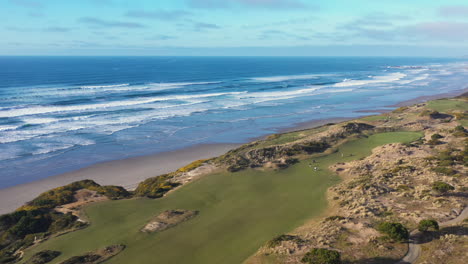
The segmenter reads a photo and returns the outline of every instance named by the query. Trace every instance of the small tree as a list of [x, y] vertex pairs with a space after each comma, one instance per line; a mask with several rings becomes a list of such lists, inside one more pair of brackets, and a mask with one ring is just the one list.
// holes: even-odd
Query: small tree
[[385, 234], [390, 238], [397, 241], [404, 241], [408, 239], [409, 237], [409, 233], [407, 229], [400, 223], [384, 222], [383, 222], [378, 225], [377, 230]]
[[436, 191], [441, 194], [444, 194], [455, 189], [453, 186], [444, 182], [438, 181], [437, 181], [432, 184], [432, 188], [435, 192]]
[[432, 228], [434, 231], [438, 231], [439, 229], [439, 225], [438, 225], [437, 221], [430, 219], [424, 219], [426, 220], [421, 220], [418, 225], [418, 230], [422, 232], [425, 232]]
[[325, 249], [323, 248], [313, 248], [311, 251], [305, 254], [301, 261], [304, 263], [315, 264], [341, 264], [341, 257], [340, 253], [334, 250]]

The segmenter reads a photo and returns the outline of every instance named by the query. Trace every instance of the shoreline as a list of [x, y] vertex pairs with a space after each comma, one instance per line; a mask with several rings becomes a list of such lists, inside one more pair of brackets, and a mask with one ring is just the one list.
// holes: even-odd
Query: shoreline
[[131, 190], [137, 187], [138, 183], [148, 178], [153, 177], [174, 171], [196, 160], [217, 157], [242, 144], [203, 144], [177, 150], [166, 152], [99, 163], [81, 169], [49, 177], [40, 180], [8, 187], [0, 190], [0, 215], [11, 212], [46, 191], [58, 187], [77, 181], [86, 179], [90, 179], [102, 185], [117, 185], [125, 188]]
[[[130, 190], [134, 189], [138, 184], [145, 179], [174, 171], [196, 160], [216, 157], [221, 155], [246, 143], [266, 138], [268, 135], [251, 139], [246, 142], [237, 144], [222, 143], [218, 144], [203, 144], [172, 151], [105, 162], [99, 163], [77, 170], [45, 178], [40, 180], [0, 189], [0, 215], [11, 212], [33, 199], [43, 192], [76, 181], [87, 179], [91, 179], [102, 185], [118, 185]], [[349, 118], [342, 118], [338, 117], [325, 119], [313, 120], [294, 124], [288, 128], [278, 129], [277, 133], [285, 133], [309, 129], [321, 126], [330, 123], [337, 123], [369, 116], [364, 113], [379, 112], [385, 113], [393, 110], [384, 111], [380, 109], [374, 110], [369, 110], [356, 111], [364, 114], [362, 116]], [[398, 103], [387, 107], [402, 107], [437, 99], [458, 96], [468, 91], [468, 87], [452, 92], [429, 96], [422, 96]]]

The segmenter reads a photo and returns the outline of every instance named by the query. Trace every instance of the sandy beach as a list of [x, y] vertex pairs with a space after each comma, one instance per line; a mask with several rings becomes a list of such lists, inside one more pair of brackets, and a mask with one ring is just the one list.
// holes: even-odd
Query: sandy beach
[[22, 205], [38, 196], [41, 193], [50, 189], [68, 184], [72, 182], [87, 179], [91, 179], [102, 185], [115, 185], [122, 186], [128, 189], [134, 189], [138, 183], [145, 179], [173, 171], [198, 159], [205, 159], [218, 156], [240, 145], [238, 144], [205, 144], [178, 150], [151, 155], [131, 158], [100, 163], [82, 169], [50, 177], [37, 181], [18, 185], [0, 190], [0, 214], [9, 213]]
[[[11, 212], [25, 203], [31, 200], [41, 193], [50, 189], [68, 184], [75, 181], [86, 179], [91, 179], [102, 185], [115, 185], [122, 186], [130, 190], [135, 188], [137, 184], [145, 179], [173, 171], [195, 160], [215, 157], [223, 154], [230, 150], [240, 146], [240, 144], [205, 144], [174, 151], [101, 163], [96, 164], [82, 169], [50, 177], [37, 181], [6, 188], [0, 190], [0, 214]], [[335, 123], [350, 120], [350, 118], [330, 118], [332, 119], [316, 120], [295, 124], [290, 128], [278, 130], [278, 133], [282, 133], [313, 128], [319, 126], [329, 123]], [[410, 105], [440, 98], [454, 97], [468, 91], [468, 89], [462, 89], [455, 92], [448, 93], [431, 96], [424, 96], [405, 101], [389, 107], [398, 107]], [[376, 110], [369, 109], [369, 111], [361, 111], [365, 117], [367, 112], [380, 112]], [[265, 137], [263, 137], [251, 140], [257, 140]]]

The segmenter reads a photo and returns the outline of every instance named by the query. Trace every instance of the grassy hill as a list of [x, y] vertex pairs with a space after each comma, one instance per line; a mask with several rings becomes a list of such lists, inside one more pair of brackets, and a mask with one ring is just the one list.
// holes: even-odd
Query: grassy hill
[[[263, 244], [274, 236], [289, 231], [322, 212], [326, 205], [324, 194], [327, 188], [338, 181], [338, 177], [327, 169], [330, 164], [362, 158], [369, 155], [372, 148], [384, 144], [396, 142], [411, 142], [421, 137], [422, 133], [412, 132], [391, 132], [373, 135], [367, 138], [357, 139], [340, 146], [339, 152], [315, 157], [317, 171], [310, 167], [311, 159], [307, 159], [286, 169], [277, 171], [260, 171], [250, 169], [234, 173], [223, 173], [208, 175], [193, 183], [186, 185], [163, 198], [154, 200], [144, 198], [97, 203], [87, 208], [86, 212], [91, 222], [88, 228], [61, 236], [43, 243], [27, 253], [25, 260], [34, 252], [46, 249], [59, 251], [63, 254], [51, 263], [58, 263], [64, 259], [113, 244], [124, 244], [127, 248], [109, 262], [114, 263], [240, 263], [253, 253]], [[154, 216], [168, 209], [181, 209], [196, 210], [200, 212], [199, 216], [187, 222], [160, 233], [148, 234], [138, 231]]]

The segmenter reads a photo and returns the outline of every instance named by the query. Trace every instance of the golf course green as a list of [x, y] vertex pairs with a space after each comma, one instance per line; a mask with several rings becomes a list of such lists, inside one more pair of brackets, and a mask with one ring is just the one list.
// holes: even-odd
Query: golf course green
[[[267, 241], [277, 235], [289, 232], [311, 218], [320, 214], [327, 207], [325, 193], [330, 186], [338, 182], [339, 178], [326, 168], [335, 163], [355, 160], [369, 155], [372, 149], [383, 144], [399, 142], [411, 142], [421, 137], [422, 133], [412, 132], [381, 133], [347, 142], [339, 147], [339, 151], [332, 154], [312, 157], [316, 162], [310, 167], [311, 159], [302, 161], [286, 169], [275, 171], [246, 170], [234, 173], [221, 173], [208, 175], [184, 186], [160, 199], [150, 199], [142, 198], [95, 203], [85, 209], [91, 223], [89, 227], [48, 240], [27, 251], [23, 259], [27, 260], [34, 253], [46, 249], [59, 251], [63, 253], [51, 263], [59, 263], [65, 259], [114, 244], [125, 244], [127, 249], [106, 263], [127, 264], [178, 263], [205, 264], [240, 264]], [[141, 228], [153, 217], [168, 209], [183, 209], [199, 211], [199, 215], [192, 219], [162, 232], [149, 234], [140, 232]], [[314, 170], [315, 165], [319, 170]]]

